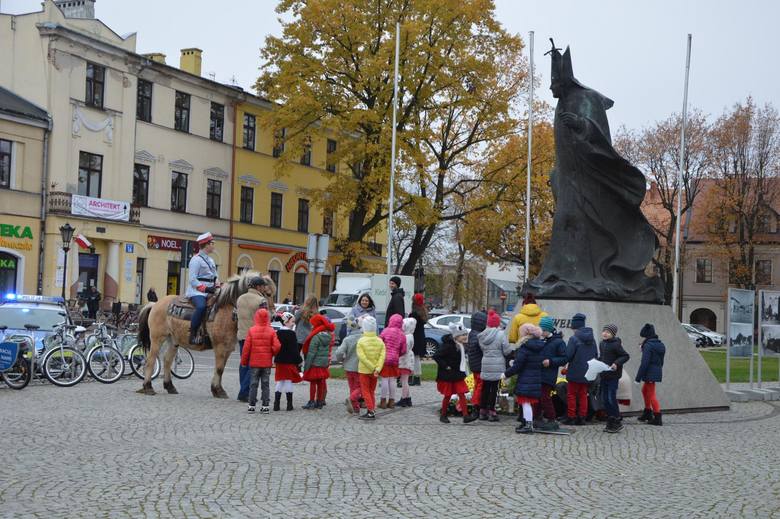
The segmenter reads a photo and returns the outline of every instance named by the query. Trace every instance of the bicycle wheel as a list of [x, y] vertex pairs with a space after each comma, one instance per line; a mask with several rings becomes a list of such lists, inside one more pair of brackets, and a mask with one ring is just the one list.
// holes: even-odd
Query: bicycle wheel
[[[134, 374], [139, 378], [143, 380], [145, 376], [146, 357], [146, 353], [142, 345], [138, 344], [131, 349], [128, 355], [128, 360]], [[161, 370], [161, 366], [159, 358], [155, 359], [155, 364], [152, 375], [152, 380], [157, 378]]]
[[177, 348], [177, 353], [172, 365], [171, 374], [178, 379], [185, 379], [190, 377], [194, 372], [194, 359], [189, 350], [182, 348]]
[[32, 377], [31, 365], [29, 361], [21, 356], [20, 356], [12, 367], [0, 374], [0, 378], [11, 388], [16, 390], [20, 390], [26, 387], [29, 383]]
[[104, 384], [110, 384], [115, 382], [123, 376], [125, 367], [125, 362], [123, 357], [119, 350], [112, 346], [101, 342], [91, 349], [87, 355], [88, 369], [92, 377]]
[[85, 357], [78, 351], [70, 347], [57, 347], [59, 348], [49, 350], [45, 355], [42, 362], [44, 375], [53, 384], [62, 387], [70, 387], [79, 383], [85, 376], [87, 372], [87, 363]]

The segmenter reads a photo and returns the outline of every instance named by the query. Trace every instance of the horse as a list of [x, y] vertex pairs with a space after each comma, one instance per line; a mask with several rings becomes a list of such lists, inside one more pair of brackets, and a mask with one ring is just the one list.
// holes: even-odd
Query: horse
[[[145, 349], [146, 355], [145, 375], [143, 385], [137, 392], [146, 395], [156, 395], [151, 382], [154, 365], [162, 347], [167, 346], [164, 361], [164, 389], [170, 394], [179, 394], [172, 382], [171, 368], [179, 346], [194, 351], [203, 351], [209, 347], [205, 344], [193, 345], [189, 344], [190, 321], [168, 314], [168, 307], [181, 296], [171, 295], [145, 306], [139, 315], [139, 328], [138, 339]], [[239, 296], [247, 292], [250, 279], [261, 275], [256, 272], [246, 272], [229, 279], [217, 290], [213, 306], [206, 315], [206, 331], [215, 355], [215, 368], [211, 383], [211, 393], [216, 398], [229, 398], [222, 386], [222, 375], [227, 361], [237, 344], [237, 321], [235, 317], [236, 302]], [[276, 288], [270, 277], [264, 276], [266, 283], [262, 290], [271, 307]], [[214, 316], [209, 320], [209, 314]]]

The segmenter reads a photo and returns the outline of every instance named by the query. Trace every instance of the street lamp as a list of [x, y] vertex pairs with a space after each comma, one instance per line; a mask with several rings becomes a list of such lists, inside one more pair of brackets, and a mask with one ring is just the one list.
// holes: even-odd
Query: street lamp
[[67, 262], [71, 239], [75, 230], [69, 223], [67, 223], [59, 228], [62, 240], [62, 248], [64, 252], [63, 278], [62, 297], [66, 301], [67, 269]]

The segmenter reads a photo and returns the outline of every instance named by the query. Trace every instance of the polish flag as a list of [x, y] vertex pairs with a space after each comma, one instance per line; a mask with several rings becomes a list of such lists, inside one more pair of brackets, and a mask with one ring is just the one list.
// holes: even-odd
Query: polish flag
[[74, 241], [83, 249], [89, 249], [92, 245], [90, 241], [84, 236], [81, 234], [76, 235], [76, 236]]

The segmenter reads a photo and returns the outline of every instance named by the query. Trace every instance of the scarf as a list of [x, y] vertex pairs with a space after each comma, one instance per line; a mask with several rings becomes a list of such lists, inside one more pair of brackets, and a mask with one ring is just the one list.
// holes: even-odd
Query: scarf
[[316, 314], [311, 320], [312, 330], [306, 338], [303, 344], [302, 351], [305, 356], [308, 352], [311, 340], [319, 333], [324, 332], [330, 332], [330, 340], [329, 351], [332, 350], [335, 340], [335, 336], [333, 333], [335, 329], [335, 325], [326, 319], [321, 314]]
[[469, 374], [466, 361], [466, 357], [463, 345], [459, 341], [454, 341], [457, 348], [460, 354], [460, 361], [459, 370], [467, 375]]

